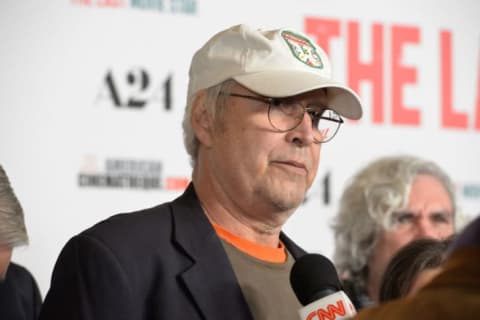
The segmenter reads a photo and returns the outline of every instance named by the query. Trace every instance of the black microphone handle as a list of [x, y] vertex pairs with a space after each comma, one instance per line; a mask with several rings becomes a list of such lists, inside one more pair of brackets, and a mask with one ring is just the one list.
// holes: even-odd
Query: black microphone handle
[[316, 293], [310, 296], [305, 305], [307, 305], [313, 302], [321, 299], [325, 297], [335, 293], [339, 291], [329, 288], [328, 288], [316, 292]]

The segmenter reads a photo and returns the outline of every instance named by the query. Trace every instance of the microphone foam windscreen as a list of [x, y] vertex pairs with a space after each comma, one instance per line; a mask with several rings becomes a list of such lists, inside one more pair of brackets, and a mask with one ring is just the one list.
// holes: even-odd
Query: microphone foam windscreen
[[325, 296], [342, 290], [342, 288], [335, 268], [332, 262], [327, 258], [319, 254], [307, 254], [296, 260], [290, 273], [290, 283], [299, 301], [304, 305], [306, 305]]

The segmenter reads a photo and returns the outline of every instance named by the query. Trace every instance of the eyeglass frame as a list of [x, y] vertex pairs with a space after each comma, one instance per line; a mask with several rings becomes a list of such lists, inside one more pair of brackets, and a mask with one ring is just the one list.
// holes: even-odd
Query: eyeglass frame
[[[246, 95], [235, 93], [229, 93], [221, 92], [219, 93], [233, 97], [237, 97], [262, 102], [268, 105], [268, 109], [267, 113], [270, 124], [273, 128], [279, 132], [288, 132], [293, 130], [301, 124], [302, 120], [300, 120], [295, 126], [289, 129], [280, 129], [275, 126], [272, 122], [270, 118], [270, 112], [272, 105], [278, 104], [286, 98], [278, 98], [262, 96], [256, 96]], [[331, 111], [338, 115], [338, 119], [320, 116], [319, 121], [323, 119], [324, 120], [330, 121], [338, 123], [337, 128], [332, 136], [327, 140], [319, 141], [314, 138], [314, 143], [319, 144], [328, 142], [332, 140], [335, 136], [344, 122], [343, 118], [334, 110], [330, 108], [326, 107], [322, 110], [322, 114], [327, 110]], [[303, 111], [301, 119], [305, 116], [307, 112], [312, 120], [312, 127], [313, 125], [313, 119], [311, 116], [309, 111], [314, 110], [313, 108], [309, 107], [309, 105], [303, 106], [305, 105], [298, 103], [303, 107]]]

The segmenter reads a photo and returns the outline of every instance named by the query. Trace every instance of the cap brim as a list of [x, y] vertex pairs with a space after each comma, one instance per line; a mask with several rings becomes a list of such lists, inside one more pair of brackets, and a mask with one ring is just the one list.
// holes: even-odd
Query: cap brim
[[359, 97], [349, 88], [332, 80], [320, 77], [318, 74], [301, 71], [289, 70], [270, 70], [272, 71], [257, 72], [233, 77], [233, 79], [250, 90], [262, 95], [272, 97], [285, 97], [292, 96], [318, 89], [327, 88], [328, 107], [332, 109], [344, 117], [355, 120], [360, 119], [362, 115], [362, 106]]

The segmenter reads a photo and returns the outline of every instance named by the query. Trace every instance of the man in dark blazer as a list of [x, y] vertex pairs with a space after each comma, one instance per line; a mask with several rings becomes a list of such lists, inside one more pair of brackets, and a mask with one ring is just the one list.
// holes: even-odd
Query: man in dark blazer
[[243, 25], [238, 25], [216, 34], [192, 58], [186, 111], [183, 124], [186, 150], [191, 156], [193, 165], [192, 182], [183, 195], [171, 202], [138, 212], [113, 216], [72, 238], [63, 249], [55, 266], [50, 289], [45, 299], [40, 318], [44, 320], [85, 319], [113, 320], [130, 319], [295, 319], [300, 305], [289, 284], [289, 272], [296, 258], [306, 253], [282, 233], [282, 226], [300, 205], [317, 172], [321, 144], [332, 139], [343, 121], [341, 116], [358, 120], [362, 112], [358, 97], [349, 89], [333, 81], [327, 56], [310, 38], [291, 29], [259, 30]]

